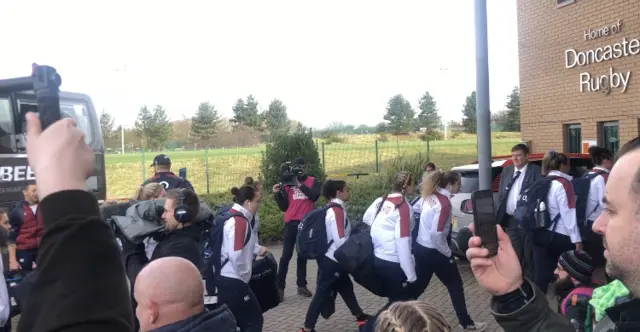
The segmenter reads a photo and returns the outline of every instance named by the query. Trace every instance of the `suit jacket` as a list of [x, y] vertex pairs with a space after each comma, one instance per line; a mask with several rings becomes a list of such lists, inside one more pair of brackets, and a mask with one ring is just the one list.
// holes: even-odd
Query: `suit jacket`
[[[515, 165], [509, 165], [503, 169], [499, 186], [499, 207], [496, 213], [496, 220], [504, 226], [507, 226], [504, 219], [506, 212], [506, 205], [509, 192], [507, 192], [506, 187], [511, 181], [515, 173]], [[532, 163], [528, 163], [522, 184], [520, 193], [521, 193], [532, 184], [542, 178], [541, 169], [538, 165]]]

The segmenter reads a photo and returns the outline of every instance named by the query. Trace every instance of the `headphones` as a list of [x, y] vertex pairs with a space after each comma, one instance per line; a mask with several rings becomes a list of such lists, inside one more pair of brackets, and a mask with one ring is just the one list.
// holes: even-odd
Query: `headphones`
[[177, 201], [176, 206], [174, 210], [174, 218], [180, 223], [186, 223], [191, 221], [192, 220], [192, 216], [191, 216], [187, 207], [184, 202], [185, 198], [184, 193], [185, 189], [181, 189], [177, 198]]

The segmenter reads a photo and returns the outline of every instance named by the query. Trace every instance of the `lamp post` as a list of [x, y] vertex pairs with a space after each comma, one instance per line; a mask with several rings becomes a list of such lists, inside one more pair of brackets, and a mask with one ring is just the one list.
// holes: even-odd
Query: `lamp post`
[[486, 0], [475, 0], [475, 42], [476, 64], [476, 100], [477, 134], [479, 185], [479, 190], [486, 190], [491, 189], [492, 175], [491, 162], [491, 135], [490, 112], [489, 78], [488, 57], [487, 16], [487, 11]]

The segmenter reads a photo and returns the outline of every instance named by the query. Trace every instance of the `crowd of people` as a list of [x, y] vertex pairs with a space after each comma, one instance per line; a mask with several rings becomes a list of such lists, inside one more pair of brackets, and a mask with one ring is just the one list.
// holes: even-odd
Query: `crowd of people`
[[[273, 276], [274, 293], [270, 295], [252, 286], [255, 264], [271, 254], [258, 240], [259, 219], [257, 213], [263, 197], [262, 185], [251, 178], [232, 190], [233, 204], [215, 211], [201, 201], [188, 181], [172, 173], [170, 157], [161, 154], [154, 159], [155, 175], [137, 189], [133, 200], [123, 205], [99, 207], [94, 197], [82, 189], [93, 166], [93, 155], [71, 119], [60, 120], [43, 131], [38, 118], [29, 113], [27, 117], [29, 163], [39, 178], [24, 190], [25, 199], [9, 211], [0, 212], [0, 240], [6, 281], [17, 272], [26, 277], [17, 286], [0, 284], [0, 325], [10, 332], [10, 317], [16, 314], [10, 296], [20, 304], [19, 331], [263, 331], [264, 295], [282, 303], [289, 262], [297, 250], [296, 279], [297, 295], [311, 299], [300, 332], [313, 332], [320, 316], [330, 320], [338, 293], [355, 319], [354, 330], [376, 332], [446, 332], [454, 329], [440, 311], [422, 298], [434, 274], [447, 288], [462, 331], [484, 331], [489, 324], [473, 319], [467, 310], [462, 279], [450, 246], [452, 227], [450, 198], [460, 190], [461, 175], [454, 171], [440, 171], [430, 162], [422, 175], [401, 171], [394, 176], [390, 192], [374, 200], [357, 226], [348, 218], [349, 186], [344, 180], [328, 180], [322, 183], [305, 172], [305, 160], [295, 159], [295, 182], [271, 186], [273, 198], [284, 214], [283, 252]], [[640, 185], [640, 141], [634, 140], [623, 146], [616, 160], [612, 152], [596, 146], [590, 149], [594, 167], [573, 178], [569, 156], [555, 151], [546, 152], [541, 167], [528, 161], [528, 146], [519, 144], [512, 148], [512, 165], [504, 168], [500, 181], [496, 216], [499, 252], [491, 257], [479, 237], [472, 237], [466, 254], [478, 283], [493, 296], [489, 306], [498, 324], [508, 331], [640, 331], [640, 307], [634, 295], [640, 293], [640, 269], [634, 261], [637, 246]], [[387, 303], [375, 313], [365, 313], [358, 302], [349, 269], [338, 255], [360, 235], [370, 238], [370, 269]], [[317, 221], [322, 241], [313, 244], [318, 270], [314, 294], [309, 290], [306, 279], [307, 249], [312, 237], [305, 233]], [[558, 301], [558, 308], [550, 308], [546, 295], [550, 283]], [[525, 196], [537, 202], [536, 213], [529, 213]], [[326, 199], [326, 206], [316, 207], [319, 197]], [[417, 191], [418, 199], [406, 200]]]

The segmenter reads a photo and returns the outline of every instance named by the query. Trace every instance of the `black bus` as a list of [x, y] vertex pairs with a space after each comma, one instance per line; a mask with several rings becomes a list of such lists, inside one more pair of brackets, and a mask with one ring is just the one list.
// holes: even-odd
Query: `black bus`
[[[26, 152], [26, 126], [25, 113], [38, 111], [36, 97], [33, 91], [7, 92], [0, 91], [0, 207], [9, 207], [23, 199], [22, 189], [29, 183], [34, 183], [35, 177], [28, 163]], [[94, 194], [99, 201], [103, 201], [106, 196], [106, 182], [103, 141], [98, 116], [90, 97], [84, 94], [65, 92], [59, 92], [60, 110], [62, 117], [71, 117], [84, 132], [86, 142], [95, 154], [95, 164], [94, 173], [85, 183], [86, 190]]]

